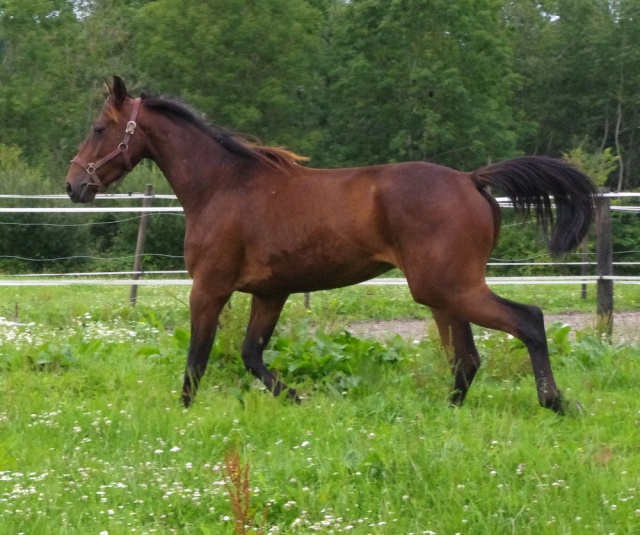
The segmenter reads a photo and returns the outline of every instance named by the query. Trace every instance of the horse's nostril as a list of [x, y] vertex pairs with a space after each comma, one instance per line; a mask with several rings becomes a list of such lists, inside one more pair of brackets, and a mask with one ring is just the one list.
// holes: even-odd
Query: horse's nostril
[[67, 182], [66, 185], [66, 191], [69, 196], [73, 195], [72, 194], [72, 188], [70, 184], [70, 183]]

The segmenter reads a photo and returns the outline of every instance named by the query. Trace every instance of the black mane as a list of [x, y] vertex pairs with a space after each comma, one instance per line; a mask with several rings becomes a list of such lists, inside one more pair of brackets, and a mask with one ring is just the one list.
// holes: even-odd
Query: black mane
[[275, 168], [285, 168], [306, 159], [284, 149], [273, 147], [265, 147], [247, 140], [237, 134], [218, 126], [209, 123], [197, 112], [187, 105], [175, 100], [145, 95], [143, 93], [142, 98], [145, 107], [162, 114], [174, 120], [181, 121], [194, 126], [217, 142], [224, 148], [237, 156], [263, 163]]

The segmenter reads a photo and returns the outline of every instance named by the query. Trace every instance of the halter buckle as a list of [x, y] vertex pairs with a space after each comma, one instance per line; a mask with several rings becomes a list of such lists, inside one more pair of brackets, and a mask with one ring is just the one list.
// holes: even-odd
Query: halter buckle
[[137, 124], [135, 121], [131, 120], [127, 123], [127, 125], [125, 131], [126, 133], [131, 135], [134, 133], [137, 126]]

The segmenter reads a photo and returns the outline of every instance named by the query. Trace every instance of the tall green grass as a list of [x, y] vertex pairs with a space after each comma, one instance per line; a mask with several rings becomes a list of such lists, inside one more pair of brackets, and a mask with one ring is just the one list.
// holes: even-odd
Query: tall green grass
[[[249, 474], [247, 522], [255, 517], [251, 533], [455, 534], [519, 533], [640, 533], [640, 394], [640, 349], [628, 345], [612, 346], [585, 332], [571, 336], [559, 325], [548, 330], [556, 379], [568, 398], [582, 402], [583, 410], [562, 418], [538, 406], [527, 355], [512, 339], [498, 335], [477, 338], [486, 360], [462, 409], [450, 409], [446, 400], [452, 383], [445, 357], [435, 342], [392, 339], [384, 343], [341, 335], [341, 325], [368, 317], [358, 289], [344, 291], [339, 308], [332, 293], [313, 297], [311, 313], [305, 311], [300, 298], [289, 304], [268, 358], [305, 394], [301, 407], [273, 397], [244, 372], [236, 351], [241, 339], [249, 302], [240, 296], [224, 314], [220, 335], [195, 405], [186, 411], [178, 403], [185, 358], [188, 318], [184, 291], [143, 288], [136, 309], [125, 306], [126, 291], [100, 288], [3, 290], [0, 348], [0, 534], [238, 534], [224, 459], [235, 452]], [[372, 295], [383, 315], [413, 317], [416, 313], [393, 292]], [[294, 362], [307, 365], [305, 373], [297, 375]], [[549, 301], [561, 298], [555, 288]]]

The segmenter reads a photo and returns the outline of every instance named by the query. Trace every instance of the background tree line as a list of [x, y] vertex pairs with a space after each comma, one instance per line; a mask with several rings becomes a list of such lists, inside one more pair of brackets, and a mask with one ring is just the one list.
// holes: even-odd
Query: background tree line
[[[61, 192], [67, 165], [104, 99], [103, 80], [115, 73], [125, 77], [133, 94], [144, 90], [182, 98], [217, 124], [256, 136], [267, 144], [284, 145], [311, 158], [311, 166], [347, 166], [423, 159], [467, 170], [524, 153], [558, 156], [576, 150], [596, 161], [607, 149], [616, 162], [602, 179], [616, 191], [640, 187], [637, 139], [640, 120], [637, 92], [640, 80], [640, 0], [0, 0], [0, 178], [4, 192]], [[101, 253], [128, 246], [125, 229], [96, 232], [76, 227], [72, 246], [67, 238], [63, 257], [76, 251]], [[14, 244], [47, 257], [36, 230], [19, 238], [4, 226], [4, 249], [15, 251]], [[122, 187], [129, 190], [156, 172], [145, 166]], [[163, 224], [161, 232], [181, 232], [180, 224], [174, 221], [175, 231]], [[160, 179], [153, 186], [165, 187]]]

